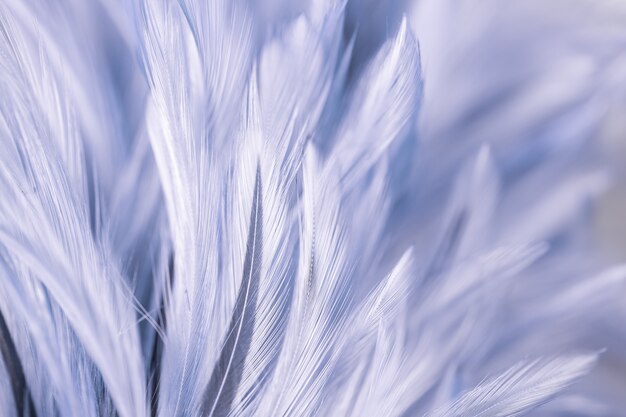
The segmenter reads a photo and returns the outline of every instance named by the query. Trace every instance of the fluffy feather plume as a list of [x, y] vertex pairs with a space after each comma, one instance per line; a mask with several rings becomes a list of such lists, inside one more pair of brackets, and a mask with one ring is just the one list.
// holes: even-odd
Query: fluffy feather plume
[[626, 266], [610, 265], [591, 228], [594, 203], [618, 176], [599, 143], [625, 85], [626, 9], [609, 1], [517, 2], [504, 8], [497, 0], [402, 0], [368, 1], [94, 0], [65, 2], [1, 0], [0, 13], [0, 415], [10, 417], [64, 417], [429, 416], [433, 417], [546, 415], [623, 416], [624, 400], [617, 389], [626, 377], [611, 371], [626, 364], [623, 296]]

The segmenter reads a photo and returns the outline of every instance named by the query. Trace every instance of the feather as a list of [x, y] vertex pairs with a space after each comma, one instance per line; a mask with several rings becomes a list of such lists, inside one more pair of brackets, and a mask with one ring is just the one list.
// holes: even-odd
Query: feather
[[[5, 129], [11, 134], [4, 135], [5, 147], [2, 181], [3, 194], [12, 198], [12, 205], [2, 205], [2, 244], [19, 268], [22, 281], [31, 275], [41, 283], [63, 313], [93, 362], [100, 365], [98, 371], [111, 387], [110, 394], [121, 415], [141, 415], [145, 414], [143, 371], [135, 331], [119, 336], [125, 320], [133, 320], [134, 306], [114, 263], [108, 263], [106, 247], [93, 240], [92, 229], [88, 216], [89, 211], [84, 169], [80, 158], [81, 152], [67, 154], [63, 151], [74, 146], [80, 148], [79, 138], [70, 123], [67, 131], [56, 131], [51, 123], [55, 115], [60, 121], [71, 117], [72, 102], [60, 92], [63, 84], [53, 75], [40, 91], [35, 80], [27, 74], [35, 68], [49, 68], [45, 54], [34, 56], [23, 33], [9, 22], [10, 18], [3, 14], [5, 44], [10, 49], [5, 64], [12, 68], [12, 72], [3, 72], [5, 82], [12, 81], [14, 87], [8, 88], [2, 111]], [[106, 367], [107, 363], [120, 363], [120, 366]], [[96, 309], [107, 314], [95, 314]], [[58, 101], [50, 100], [54, 96]]]
[[402, 137], [416, 117], [421, 86], [420, 81], [419, 54], [417, 44], [408, 26], [408, 22], [404, 18], [394, 38], [387, 41], [370, 64], [356, 86], [348, 109], [340, 127], [335, 151], [337, 155], [341, 155], [342, 170], [348, 184], [362, 176], [397, 138]]
[[[264, 192], [259, 203], [264, 207], [261, 228], [266, 231], [263, 241], [264, 262], [260, 263], [258, 294], [258, 302], [252, 314], [254, 316], [246, 330], [251, 333], [251, 343], [245, 363], [241, 363], [242, 369], [241, 383], [236, 396], [236, 403], [232, 408], [229, 415], [246, 415], [256, 409], [267, 382], [272, 376], [282, 344], [287, 314], [291, 297], [291, 290], [294, 267], [292, 260], [295, 256], [294, 223], [290, 203], [294, 197], [295, 191], [294, 184], [288, 180], [294, 175], [291, 164], [281, 162], [281, 154], [284, 162], [298, 157], [298, 144], [287, 145], [290, 150], [284, 154], [275, 148], [284, 145], [270, 141], [271, 136], [262, 129], [262, 112], [256, 75], [254, 70], [249, 84], [248, 101], [244, 118], [246, 140], [244, 140], [243, 160], [248, 172], [253, 172], [250, 163], [255, 152], [259, 152], [257, 175], [258, 181], [264, 181]], [[300, 136], [295, 135], [290, 138], [296, 142]]]
[[[159, 411], [163, 415], [186, 415], [200, 408], [203, 388], [209, 381], [211, 370], [219, 355], [219, 344], [209, 342], [224, 340], [234, 300], [229, 295], [234, 283], [226, 277], [219, 280], [209, 278], [218, 275], [219, 232], [220, 202], [207, 196], [223, 194], [223, 186], [215, 152], [220, 146], [221, 135], [228, 134], [217, 130], [228, 120], [217, 104], [224, 98], [235, 99], [234, 91], [223, 90], [223, 85], [240, 88], [239, 82], [227, 83], [247, 74], [245, 67], [230, 71], [228, 66], [230, 61], [215, 61], [212, 56], [204, 56], [205, 52], [217, 53], [230, 39], [221, 37], [208, 39], [200, 38], [206, 28], [191, 18], [202, 18], [206, 14], [189, 15], [189, 7], [202, 6], [188, 3], [182, 10], [173, 2], [141, 3], [138, 13], [138, 25], [143, 31], [142, 56], [151, 89], [154, 106], [151, 110], [153, 126], [163, 126], [149, 132], [164, 192], [169, 222], [173, 237], [173, 249], [176, 254], [171, 292], [166, 298], [166, 315], [168, 323], [187, 323], [168, 328], [162, 360]], [[202, 103], [208, 103], [213, 110], [204, 116], [193, 110]], [[229, 10], [225, 3], [219, 3], [212, 11]], [[183, 60], [171, 54], [173, 50], [185, 51]], [[245, 33], [248, 23], [238, 21], [240, 33]], [[216, 43], [216, 48], [204, 49], [203, 44], [208, 41]], [[207, 137], [212, 137], [213, 143], [204, 142]], [[223, 62], [222, 66], [215, 66], [215, 62]], [[209, 15], [211, 19], [221, 17]]]
[[389, 365], [397, 357], [402, 345], [403, 331], [397, 325], [399, 316], [404, 313], [411, 286], [410, 281], [414, 271], [412, 250], [408, 250], [400, 259], [392, 270], [364, 300], [358, 308], [354, 310], [350, 328], [338, 345], [339, 354], [333, 364], [333, 383], [345, 390], [344, 395], [336, 395], [336, 402], [325, 410], [323, 414], [340, 415], [360, 415], [367, 410], [382, 415], [389, 415], [389, 410], [385, 410], [383, 397], [386, 393], [386, 384], [380, 384], [387, 378], [393, 378], [397, 369]]
[[383, 416], [499, 416], [569, 414], [584, 416], [618, 414], [624, 404], [619, 364], [625, 363], [623, 318], [624, 265], [611, 266], [594, 230], [594, 209], [616, 176], [603, 140], [622, 125], [608, 110], [620, 104], [626, 13], [618, 5], [584, 0], [529, 1], [504, 7], [494, 0], [383, 0], [378, 2], [345, 0], [70, 0], [62, 2], [4, 0], [0, 6], [0, 396], [1, 415], [114, 417]]
[[16, 348], [4, 318], [0, 312], [0, 352], [2, 356], [3, 362], [11, 384], [15, 406], [15, 411], [17, 415], [27, 415], [35, 417], [36, 413], [31, 395], [28, 391], [20, 359], [18, 356]]
[[255, 182], [252, 211], [250, 217], [250, 227], [243, 270], [243, 275], [239, 292], [227, 338], [222, 348], [222, 352], [214, 370], [206, 390], [202, 414], [209, 415], [225, 416], [231, 406], [241, 378], [242, 364], [250, 347], [251, 337], [251, 330], [253, 326], [255, 306], [257, 302], [262, 251], [263, 234], [262, 230], [262, 185], [258, 168]]
[[522, 362], [512, 367], [500, 375], [484, 382], [471, 391], [467, 392], [452, 404], [429, 415], [436, 416], [482, 416], [486, 415], [495, 416], [518, 416], [550, 400], [555, 393], [570, 385], [582, 376], [587, 373], [597, 359], [597, 355], [580, 355], [568, 357]]
[[[280, 359], [272, 384], [278, 386], [270, 388], [269, 392], [274, 394], [266, 398], [267, 402], [260, 411], [274, 415], [314, 415], [317, 411], [318, 403], [330, 370], [326, 364], [333, 355], [332, 342], [345, 328], [349, 305], [350, 277], [353, 269], [345, 245], [345, 231], [342, 226], [338, 201], [337, 178], [332, 169], [327, 172], [321, 171], [320, 163], [313, 149], [309, 148], [305, 163], [303, 184], [311, 184], [314, 188], [302, 191], [312, 193], [311, 197], [304, 197], [303, 222], [309, 232], [314, 228], [315, 234], [306, 233], [307, 239], [315, 238], [315, 242], [309, 241], [307, 246], [311, 251], [308, 256], [309, 264], [301, 264], [294, 296], [300, 302], [294, 307], [283, 348], [284, 355]], [[310, 182], [324, 174], [326, 181]], [[279, 382], [287, 379], [293, 381], [288, 387]]]

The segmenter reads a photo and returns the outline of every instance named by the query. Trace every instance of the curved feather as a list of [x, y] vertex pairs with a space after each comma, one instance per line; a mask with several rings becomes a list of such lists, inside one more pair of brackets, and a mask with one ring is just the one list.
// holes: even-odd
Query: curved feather
[[470, 417], [488, 416], [501, 417], [522, 415], [536, 407], [549, 401], [558, 393], [572, 384], [581, 377], [590, 371], [597, 360], [597, 354], [583, 355], [521, 362], [498, 376], [482, 383], [472, 390], [466, 393], [452, 404], [428, 415], [430, 417], [440, 416], [453, 417]]
[[[335, 342], [345, 329], [351, 303], [351, 277], [354, 270], [354, 260], [350, 258], [347, 248], [347, 238], [339, 203], [340, 197], [336, 173], [332, 168], [323, 169], [313, 148], [308, 147], [304, 168], [303, 195], [311, 194], [303, 199], [303, 224], [314, 228], [314, 235], [311, 228], [303, 229], [308, 233], [301, 238], [308, 240], [307, 249], [313, 251], [304, 258], [310, 263], [301, 264], [294, 293], [295, 304], [289, 319], [283, 351], [267, 396], [259, 412], [275, 415], [316, 415], [327, 382], [331, 372], [330, 361], [335, 354]], [[291, 380], [290, 385], [285, 385], [280, 381]]]
[[243, 276], [237, 301], [228, 331], [228, 336], [222, 348], [222, 352], [213, 372], [205, 393], [205, 401], [202, 408], [202, 414], [209, 416], [227, 416], [236, 393], [241, 378], [242, 370], [250, 346], [255, 318], [255, 309], [258, 296], [262, 257], [263, 234], [262, 223], [263, 216], [262, 203], [262, 186], [259, 167], [257, 172], [253, 197], [253, 204], [250, 216], [250, 227], [243, 269]]
[[[234, 146], [224, 147], [224, 140], [238, 119], [236, 108], [224, 104], [237, 103], [244, 91], [241, 81], [247, 79], [249, 69], [246, 65], [250, 23], [244, 19], [234, 20], [231, 29], [228, 17], [233, 8], [226, 2], [197, 3], [183, 2], [161, 1], [141, 3], [136, 21], [142, 33], [142, 57], [151, 92], [153, 106], [148, 116], [151, 142], [163, 188], [170, 227], [173, 236], [174, 264], [174, 281], [166, 299], [167, 323], [184, 323], [178, 326], [168, 326], [161, 367], [159, 413], [168, 416], [186, 415], [197, 412], [203, 402], [202, 396], [216, 362], [231, 319], [239, 278], [222, 269], [226, 263], [219, 262], [219, 255], [231, 253], [230, 240], [219, 237], [225, 232], [223, 207], [220, 199], [228, 189], [228, 171], [235, 156]], [[222, 59], [220, 51], [229, 51], [229, 59]], [[240, 42], [238, 49], [231, 46], [231, 42]], [[212, 33], [220, 36], [207, 36]]]
[[[3, 141], [1, 180], [3, 195], [10, 198], [10, 203], [2, 204], [2, 243], [13, 264], [17, 265], [19, 279], [37, 279], [65, 317], [60, 321], [71, 326], [71, 337], [77, 337], [82, 344], [75, 365], [81, 364], [86, 351], [90, 362], [97, 366], [88, 371], [93, 379], [102, 378], [109, 389], [106, 402], [113, 399], [120, 415], [145, 415], [145, 395], [142, 363], [137, 334], [133, 331], [120, 335], [127, 321], [135, 321], [132, 296], [122, 280], [106, 246], [93, 237], [99, 218], [90, 214], [97, 213], [99, 205], [97, 189], [93, 189], [95, 195], [92, 206], [87, 189], [88, 175], [83, 155], [81, 137], [74, 123], [72, 98], [62, 94], [64, 83], [50, 65], [48, 55], [32, 44], [33, 40], [6, 15], [2, 14], [2, 46], [6, 53], [3, 61], [2, 84], [7, 87], [1, 106]], [[84, 379], [85, 387], [93, 386], [96, 382]], [[43, 76], [44, 83], [35, 75], [39, 70]], [[40, 346], [47, 342], [42, 339], [35, 342]]]
[[303, 137], [295, 132], [284, 132], [285, 136], [273, 137], [263, 128], [262, 120], [263, 108], [259, 99], [256, 74], [254, 71], [249, 84], [248, 100], [245, 113], [246, 132], [242, 150], [244, 160], [252, 161], [252, 157], [257, 151], [260, 173], [264, 186], [263, 201], [264, 261], [261, 265], [258, 300], [254, 321], [250, 349], [243, 368], [240, 387], [237, 393], [236, 402], [229, 415], [234, 416], [243, 416], [254, 413], [268, 388], [268, 381], [272, 378], [282, 347], [287, 317], [291, 301], [296, 252], [296, 239], [292, 205], [297, 190], [292, 180], [295, 176], [301, 146], [298, 142]]
[[416, 118], [421, 91], [421, 79], [418, 46], [405, 17], [396, 34], [383, 45], [356, 85], [344, 117], [339, 127], [333, 156], [340, 156], [343, 176], [348, 188], [373, 166], [386, 151], [392, 143], [405, 135]]
[[352, 313], [349, 328], [337, 343], [338, 355], [334, 358], [333, 375], [329, 382], [327, 400], [323, 406], [322, 414], [340, 416], [361, 415], [368, 413], [384, 416], [389, 415], [389, 410], [385, 410], [384, 397], [389, 396], [386, 381], [398, 381], [395, 365], [404, 343], [404, 320], [400, 317], [406, 313], [406, 302], [412, 289], [411, 281], [414, 271], [413, 251], [409, 249], [398, 261], [391, 271]]

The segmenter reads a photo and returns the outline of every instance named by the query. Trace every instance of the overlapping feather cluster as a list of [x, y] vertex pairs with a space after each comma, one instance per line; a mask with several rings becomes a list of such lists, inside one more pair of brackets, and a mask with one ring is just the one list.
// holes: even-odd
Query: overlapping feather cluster
[[[614, 8], [589, 7], [599, 14], [583, 28], [574, 14], [550, 13], [546, 2], [444, 1], [401, 2], [174, 0], [1, 0], [0, 11], [0, 405], [1, 416], [163, 416], [515, 416], [532, 411], [538, 415], [624, 415], [618, 388], [626, 376], [615, 370], [624, 364], [623, 267], [602, 269], [588, 230], [590, 203], [607, 185], [609, 178], [593, 140], [605, 117], [609, 93], [617, 91], [625, 37]], [[586, 383], [570, 386], [599, 362]]]

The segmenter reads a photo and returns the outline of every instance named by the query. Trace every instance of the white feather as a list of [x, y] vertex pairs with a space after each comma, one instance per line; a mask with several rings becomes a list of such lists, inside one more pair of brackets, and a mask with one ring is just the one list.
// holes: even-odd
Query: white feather
[[519, 363], [493, 379], [485, 381], [475, 388], [461, 396], [456, 402], [433, 413], [428, 416], [464, 417], [495, 416], [493, 417], [518, 416], [550, 400], [557, 392], [570, 385], [583, 375], [587, 373], [597, 359], [597, 355], [581, 355], [553, 359], [528, 361]]

